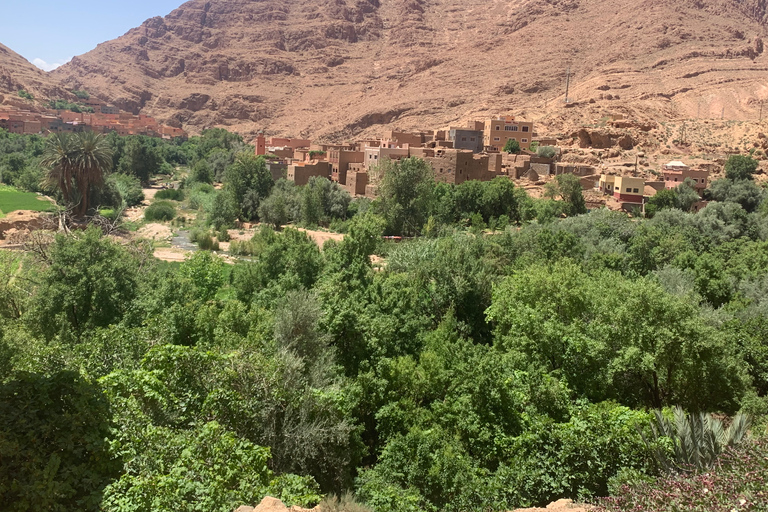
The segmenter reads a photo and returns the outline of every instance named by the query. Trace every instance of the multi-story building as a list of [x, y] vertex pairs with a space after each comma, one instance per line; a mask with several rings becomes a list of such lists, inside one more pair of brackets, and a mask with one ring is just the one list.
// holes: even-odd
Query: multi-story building
[[514, 116], [501, 116], [486, 120], [483, 132], [484, 142], [484, 146], [491, 152], [501, 152], [509, 139], [516, 139], [520, 145], [521, 149], [529, 150], [533, 134], [533, 122], [519, 121], [515, 120]]
[[613, 194], [614, 198], [622, 202], [629, 203], [635, 203], [642, 204], [643, 200], [645, 183], [643, 178], [624, 176], [616, 176], [614, 181]]
[[693, 180], [694, 189], [701, 195], [702, 191], [707, 188], [709, 175], [709, 170], [694, 170], [680, 161], [671, 161], [663, 166], [662, 173], [666, 189], [672, 189], [677, 187], [687, 179]]
[[463, 149], [470, 150], [476, 153], [482, 152], [484, 143], [483, 130], [479, 130], [467, 128], [450, 127], [449, 132], [448, 139], [453, 142], [453, 147], [456, 149]]
[[328, 160], [331, 165], [332, 179], [342, 185], [346, 185], [349, 166], [356, 163], [362, 164], [366, 154], [362, 151], [353, 151], [345, 149], [339, 146], [335, 146], [328, 149]]
[[287, 165], [287, 179], [294, 182], [297, 185], [306, 185], [311, 177], [317, 176], [330, 179], [330, 163], [326, 161], [315, 161], [311, 162], [297, 162]]
[[381, 141], [378, 146], [373, 147], [369, 146], [364, 147], [364, 159], [363, 163], [366, 170], [378, 165], [385, 159], [396, 160], [409, 157], [409, 151], [408, 147], [398, 147], [393, 143], [389, 141]]
[[472, 151], [464, 150], [436, 148], [433, 156], [424, 157], [424, 160], [432, 166], [436, 180], [448, 183], [459, 184], [471, 180], [489, 181], [493, 176], [489, 171], [489, 159], [488, 155], [475, 155]]

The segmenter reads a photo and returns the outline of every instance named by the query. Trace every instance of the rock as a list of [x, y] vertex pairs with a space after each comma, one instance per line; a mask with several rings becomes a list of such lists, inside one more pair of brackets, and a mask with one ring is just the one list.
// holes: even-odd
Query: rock
[[257, 507], [243, 505], [236, 509], [235, 512], [319, 512], [318, 506], [312, 509], [306, 509], [296, 506], [288, 507], [280, 500], [274, 497], [266, 496]]

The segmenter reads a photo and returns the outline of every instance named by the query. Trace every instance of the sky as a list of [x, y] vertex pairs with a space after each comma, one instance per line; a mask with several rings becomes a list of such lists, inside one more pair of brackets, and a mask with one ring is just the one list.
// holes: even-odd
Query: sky
[[62, 0], [0, 0], [0, 42], [42, 69], [49, 71], [67, 62], [74, 56], [80, 55], [94, 48], [98, 44], [120, 36], [153, 16], [164, 16], [182, 4], [186, 0], [80, 0], [73, 2]]

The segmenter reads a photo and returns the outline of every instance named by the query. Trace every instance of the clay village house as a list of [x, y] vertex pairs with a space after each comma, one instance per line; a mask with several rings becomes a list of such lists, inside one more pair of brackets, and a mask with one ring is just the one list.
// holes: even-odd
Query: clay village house
[[80, 132], [86, 130], [96, 131], [102, 133], [116, 132], [120, 135], [144, 135], [167, 139], [184, 138], [188, 135], [183, 129], [159, 124], [154, 118], [144, 115], [134, 115], [121, 111], [116, 107], [92, 99], [85, 101], [85, 105], [93, 109], [93, 113], [80, 113], [63, 110], [56, 111], [52, 110], [41, 113], [22, 110], [11, 107], [0, 107], [0, 127], [13, 133], [22, 134], [43, 134], [66, 132]]
[[457, 184], [470, 180], [490, 181], [497, 176], [520, 178], [528, 174], [537, 178], [557, 173], [554, 161], [529, 154], [511, 155], [502, 152], [504, 144], [511, 138], [518, 140], [523, 148], [528, 149], [534, 135], [532, 122], [517, 121], [513, 116], [496, 116], [483, 121], [473, 121], [464, 126], [452, 126], [441, 129], [410, 132], [395, 130], [386, 131], [381, 138], [364, 139], [342, 144], [316, 144], [309, 140], [277, 137], [268, 138], [261, 132], [255, 139], [256, 154], [268, 156], [268, 167], [283, 170], [287, 179], [299, 185], [306, 184], [312, 176], [321, 176], [338, 183], [353, 196], [375, 196], [379, 169], [382, 162], [412, 157], [421, 158], [432, 166], [437, 180]]

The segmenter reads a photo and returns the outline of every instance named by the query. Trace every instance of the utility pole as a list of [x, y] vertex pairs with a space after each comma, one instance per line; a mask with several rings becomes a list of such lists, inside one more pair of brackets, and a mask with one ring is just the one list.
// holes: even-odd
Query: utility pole
[[725, 119], [724, 118], [724, 106], [722, 107], [721, 116], [721, 120]]
[[764, 101], [760, 101], [760, 108], [759, 121], [762, 121], [762, 114]]
[[697, 119], [700, 119], [700, 111], [701, 103], [699, 100], [697, 107]]
[[565, 98], [565, 103], [568, 103], [569, 86], [570, 80], [570, 65], [567, 69], [566, 87]]

